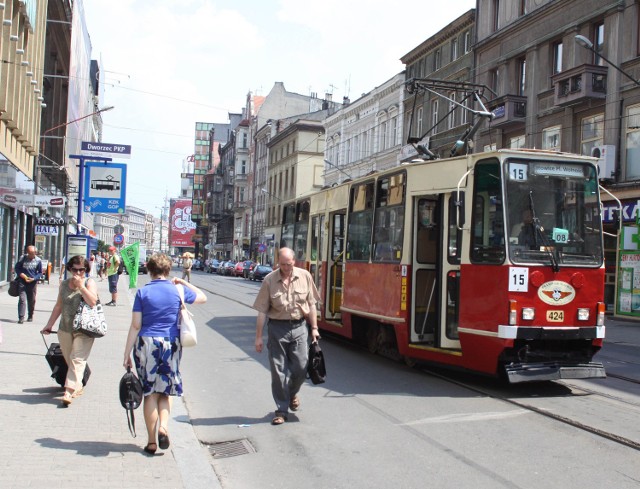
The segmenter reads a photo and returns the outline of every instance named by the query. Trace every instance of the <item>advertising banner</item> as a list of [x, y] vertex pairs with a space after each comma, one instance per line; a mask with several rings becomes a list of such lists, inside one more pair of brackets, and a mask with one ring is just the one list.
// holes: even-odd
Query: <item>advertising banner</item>
[[169, 245], [173, 247], [194, 247], [192, 238], [195, 234], [196, 224], [191, 220], [192, 202], [190, 199], [171, 199], [170, 204], [170, 214]]
[[123, 214], [125, 210], [126, 184], [126, 164], [119, 163], [87, 162], [85, 166], [83, 201], [83, 208], [84, 212], [96, 213], [106, 213]]
[[3, 203], [13, 207], [19, 207], [23, 206], [32, 207], [32, 206], [39, 207], [52, 207], [61, 208], [65, 206], [66, 198], [59, 196], [52, 196], [36, 194], [12, 193], [6, 193], [1, 196], [2, 202]]

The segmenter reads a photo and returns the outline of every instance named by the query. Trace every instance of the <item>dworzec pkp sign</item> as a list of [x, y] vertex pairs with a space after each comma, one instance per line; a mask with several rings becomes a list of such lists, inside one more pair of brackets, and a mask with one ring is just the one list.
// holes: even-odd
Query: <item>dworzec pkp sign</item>
[[102, 157], [113, 157], [129, 159], [131, 156], [131, 146], [129, 145], [118, 144], [98, 142], [91, 142], [83, 141], [81, 144], [81, 151], [83, 155], [88, 155]]

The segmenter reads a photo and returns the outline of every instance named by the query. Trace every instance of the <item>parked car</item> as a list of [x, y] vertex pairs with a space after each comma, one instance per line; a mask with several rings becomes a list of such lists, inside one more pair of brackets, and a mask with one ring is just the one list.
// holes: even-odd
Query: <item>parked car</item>
[[257, 264], [257, 263], [250, 260], [243, 262], [244, 266], [243, 267], [243, 271], [242, 276], [246, 279], [250, 278], [249, 277], [249, 273]]
[[223, 275], [227, 262], [226, 260], [222, 260], [224, 261], [220, 261], [218, 266], [216, 270], [216, 273], [220, 275]]
[[238, 277], [242, 277], [243, 275], [244, 263], [246, 262], [240, 261], [236, 263], [234, 267], [233, 276]]
[[249, 272], [249, 280], [263, 280], [265, 276], [273, 271], [272, 267], [267, 265], [257, 265], [254, 269]]
[[209, 273], [216, 273], [219, 266], [220, 265], [220, 261], [216, 259], [211, 259], [209, 263], [209, 265], [206, 271]]
[[[146, 274], [148, 273], [147, 266], [147, 262], [145, 261], [140, 260], [139, 263], [138, 274]], [[128, 271], [126, 267], [123, 267], [123, 272], [128, 275]]]
[[225, 266], [223, 274], [227, 276], [233, 276], [234, 274], [235, 265], [236, 263], [232, 260], [225, 262]]

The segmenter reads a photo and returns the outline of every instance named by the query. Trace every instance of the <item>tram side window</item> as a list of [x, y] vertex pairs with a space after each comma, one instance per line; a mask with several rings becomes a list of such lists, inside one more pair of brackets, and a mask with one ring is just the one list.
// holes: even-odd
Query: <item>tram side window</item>
[[291, 204], [283, 207], [283, 221], [281, 237], [280, 243], [280, 247], [288, 247], [293, 249], [294, 224], [295, 224], [295, 204]]
[[501, 186], [502, 181], [499, 162], [494, 160], [480, 162], [476, 167], [475, 174], [474, 202], [471, 225], [472, 237], [471, 259], [473, 263], [502, 264], [505, 258], [504, 215]]
[[335, 261], [339, 259], [341, 254], [343, 253], [344, 241], [345, 214], [334, 214], [332, 217], [333, 226], [333, 230], [332, 234], [333, 238], [332, 246], [331, 259]]
[[460, 228], [464, 223], [464, 192], [460, 192], [459, 203], [457, 193], [452, 194], [449, 198], [449, 210], [448, 208], [449, 220], [448, 246], [447, 250], [448, 262], [452, 264], [460, 264], [461, 244], [461, 236], [462, 234], [458, 227], [459, 224]]
[[386, 178], [381, 178], [378, 182], [378, 189], [376, 201], [375, 226], [373, 237], [374, 255], [374, 261], [399, 262], [402, 256], [402, 248], [404, 232], [404, 202], [405, 172]]
[[294, 231], [294, 248], [295, 256], [297, 260], [306, 260], [306, 254], [309, 219], [309, 213], [310, 205], [308, 200], [299, 202], [296, 207], [296, 219]]
[[364, 183], [365, 184], [354, 185], [351, 190], [350, 203], [350, 211], [347, 237], [348, 235], [346, 259], [356, 261], [367, 261], [370, 259], [373, 210], [374, 182]]

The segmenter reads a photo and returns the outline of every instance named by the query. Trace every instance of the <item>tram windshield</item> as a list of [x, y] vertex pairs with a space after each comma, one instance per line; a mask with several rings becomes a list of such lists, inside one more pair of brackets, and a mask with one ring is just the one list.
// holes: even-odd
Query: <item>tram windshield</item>
[[505, 162], [506, 204], [509, 255], [513, 263], [532, 263], [549, 264], [555, 267], [568, 266], [600, 266], [603, 260], [602, 229], [596, 167], [580, 162], [558, 162], [512, 159]]

